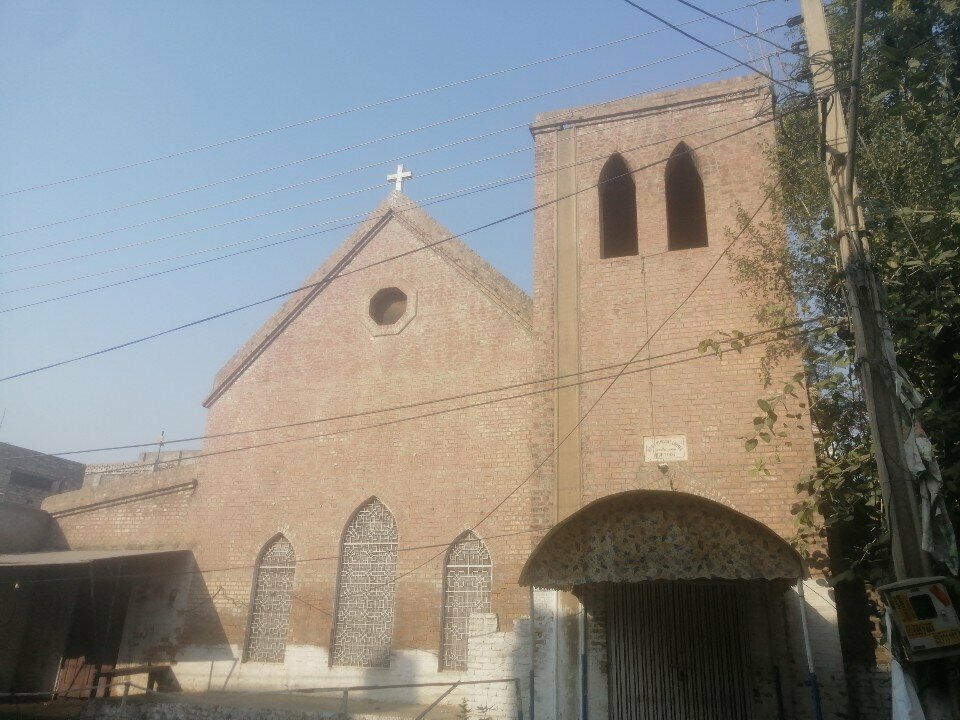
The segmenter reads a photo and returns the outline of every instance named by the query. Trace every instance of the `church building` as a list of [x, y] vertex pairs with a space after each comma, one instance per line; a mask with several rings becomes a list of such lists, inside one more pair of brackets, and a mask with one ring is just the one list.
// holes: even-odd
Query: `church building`
[[350, 704], [372, 696], [419, 703], [467, 704], [476, 717], [602, 720], [707, 718], [813, 720], [817, 695], [824, 719], [846, 717], [846, 684], [831, 589], [795, 548], [797, 481], [815, 465], [810, 422], [788, 425], [765, 474], [754, 469], [765, 448], [747, 451], [760, 399], [782, 386], [802, 370], [799, 344], [766, 367], [763, 333], [738, 351], [702, 352], [703, 341], [764, 331], [756, 319], [759, 300], [738, 284], [731, 259], [744, 216], [769, 225], [777, 221], [765, 200], [772, 177], [765, 152], [774, 141], [770, 89], [753, 76], [538, 115], [531, 127], [534, 155], [533, 296], [514, 285], [396, 188], [218, 372], [207, 397], [206, 440], [193, 462], [49, 497], [42, 506], [53, 520], [37, 552], [0, 555], [0, 691], [78, 693], [104, 679], [145, 675], [156, 687], [190, 693], [389, 687], [344, 694]]

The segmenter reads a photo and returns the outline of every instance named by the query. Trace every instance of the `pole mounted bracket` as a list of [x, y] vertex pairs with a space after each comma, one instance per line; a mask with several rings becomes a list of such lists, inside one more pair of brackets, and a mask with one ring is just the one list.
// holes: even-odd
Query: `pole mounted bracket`
[[822, 95], [818, 98], [819, 102], [819, 126], [818, 149], [818, 155], [821, 162], [826, 160], [827, 147], [826, 138], [826, 126], [829, 107], [830, 97], [826, 95]]

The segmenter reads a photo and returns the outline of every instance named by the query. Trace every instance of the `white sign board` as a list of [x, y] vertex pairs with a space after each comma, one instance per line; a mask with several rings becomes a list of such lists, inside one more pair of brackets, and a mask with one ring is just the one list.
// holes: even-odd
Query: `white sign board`
[[644, 437], [644, 454], [646, 462], [660, 462], [683, 461], [688, 459], [686, 437], [685, 435], [659, 435], [651, 437]]

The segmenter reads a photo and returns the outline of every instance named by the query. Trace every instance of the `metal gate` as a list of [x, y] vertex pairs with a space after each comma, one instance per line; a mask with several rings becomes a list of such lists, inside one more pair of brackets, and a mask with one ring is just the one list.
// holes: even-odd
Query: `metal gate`
[[753, 717], [751, 672], [748, 649], [743, 627], [741, 594], [747, 589], [736, 583], [716, 581], [661, 582], [609, 584], [607, 599], [607, 645], [609, 664], [609, 717], [613, 720], [743, 720]]

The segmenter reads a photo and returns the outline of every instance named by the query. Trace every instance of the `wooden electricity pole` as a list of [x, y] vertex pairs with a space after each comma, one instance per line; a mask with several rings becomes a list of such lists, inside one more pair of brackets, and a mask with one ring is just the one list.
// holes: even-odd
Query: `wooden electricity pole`
[[[833, 60], [822, 0], [800, 0], [813, 87], [821, 109], [821, 134], [825, 147], [825, 159], [845, 281], [847, 302], [855, 336], [856, 364], [862, 384], [891, 541], [894, 572], [899, 581], [931, 575], [930, 560], [921, 547], [921, 522], [917, 485], [908, 465], [905, 450], [911, 420], [898, 395], [898, 368], [890, 331], [881, 303], [880, 282], [874, 273], [865, 239], [855, 179], [856, 125], [862, 28], [862, 0], [857, 3], [854, 56], [852, 66], [849, 110], [852, 122], [847, 123], [836, 83]], [[934, 681], [919, 689], [927, 720], [949, 720], [952, 716], [944, 688]]]
[[826, 164], [845, 280], [847, 298], [855, 337], [857, 364], [863, 387], [884, 501], [892, 537], [894, 570], [898, 580], [930, 575], [928, 562], [920, 547], [919, 514], [916, 484], [908, 468], [904, 445], [910, 427], [904, 427], [904, 415], [897, 392], [897, 360], [889, 343], [890, 331], [880, 303], [879, 282], [870, 263], [869, 250], [862, 236], [862, 219], [858, 202], [858, 192], [849, 157], [854, 145], [850, 137], [833, 68], [834, 64], [821, 0], [801, 0], [813, 87], [821, 108], [822, 137], [825, 145]]

